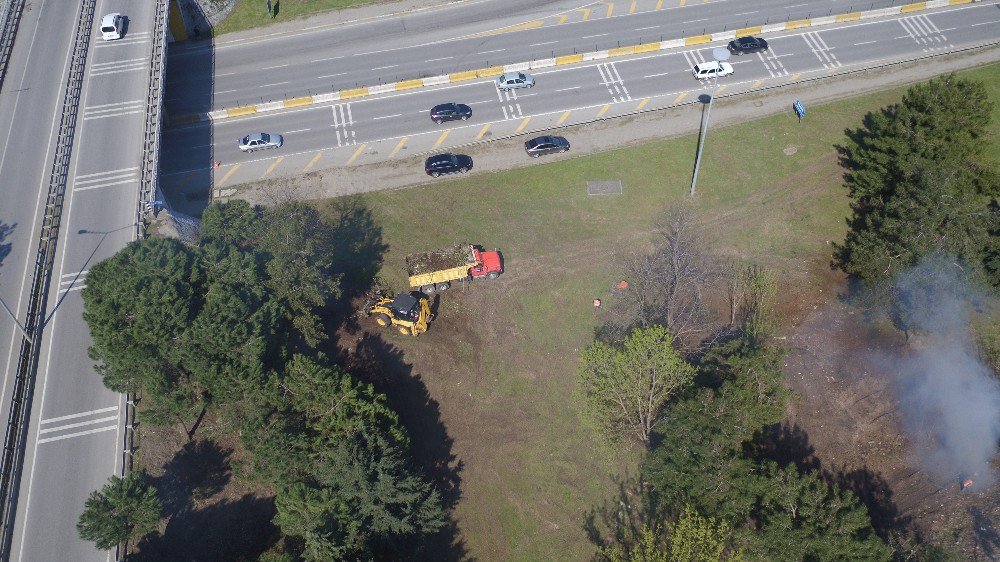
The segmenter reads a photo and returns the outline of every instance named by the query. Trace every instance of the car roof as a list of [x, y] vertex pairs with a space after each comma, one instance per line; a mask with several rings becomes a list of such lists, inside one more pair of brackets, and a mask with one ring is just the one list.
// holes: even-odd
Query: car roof
[[444, 153], [442, 154], [434, 155], [428, 158], [428, 162], [435, 163], [447, 161], [451, 161], [454, 155], [450, 153]]
[[434, 110], [441, 109], [449, 109], [456, 108], [460, 105], [459, 104], [452, 102], [447, 102], [449, 103], [445, 103], [439, 104], [433, 107]]
[[263, 138], [263, 133], [253, 133], [247, 136], [248, 141], [249, 140], [262, 140]]
[[119, 13], [113, 13], [103, 16], [101, 22], [101, 27], [108, 26], [114, 26], [115, 18], [122, 15]]
[[407, 293], [402, 293], [397, 295], [393, 301], [391, 306], [394, 310], [402, 312], [410, 312], [419, 302], [417, 298]]

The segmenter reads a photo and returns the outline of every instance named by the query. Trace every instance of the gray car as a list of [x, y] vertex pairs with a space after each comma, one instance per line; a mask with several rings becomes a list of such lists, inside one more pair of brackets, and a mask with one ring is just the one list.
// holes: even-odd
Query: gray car
[[238, 140], [238, 146], [241, 151], [246, 152], [251, 152], [262, 149], [277, 148], [283, 146], [283, 139], [282, 135], [265, 133], [253, 133]]
[[503, 74], [497, 78], [496, 83], [497, 88], [501, 90], [508, 90], [533, 87], [535, 82], [532, 76], [519, 72], [511, 72]]

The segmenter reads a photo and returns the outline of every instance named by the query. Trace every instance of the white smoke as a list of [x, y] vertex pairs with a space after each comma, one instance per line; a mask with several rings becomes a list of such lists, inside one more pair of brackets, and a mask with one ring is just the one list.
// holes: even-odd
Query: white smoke
[[973, 479], [977, 490], [983, 490], [997, 478], [991, 462], [997, 455], [1000, 439], [1000, 381], [990, 367], [982, 362], [977, 352], [970, 326], [971, 315], [975, 306], [982, 306], [983, 297], [969, 288], [954, 261], [937, 256], [926, 260], [919, 266], [900, 275], [896, 283], [901, 309], [896, 312], [910, 325], [915, 336], [909, 344], [910, 352], [894, 360], [887, 370], [897, 374], [894, 381], [903, 421], [913, 441], [919, 461], [944, 483]]

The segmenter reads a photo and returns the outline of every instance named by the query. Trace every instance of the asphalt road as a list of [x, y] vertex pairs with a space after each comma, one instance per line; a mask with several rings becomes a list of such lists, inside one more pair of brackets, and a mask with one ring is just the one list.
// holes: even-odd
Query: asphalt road
[[[167, 130], [161, 167], [167, 196], [194, 196], [207, 185], [219, 188], [262, 179], [296, 175], [316, 169], [393, 160], [474, 142], [625, 114], [639, 110], [671, 106], [709, 92], [710, 83], [698, 83], [689, 70], [696, 63], [712, 59], [712, 43], [696, 49], [681, 49], [548, 69], [535, 73], [536, 87], [509, 93], [499, 92], [488, 79], [230, 119]], [[1000, 35], [1000, 10], [997, 5], [984, 3], [954, 7], [926, 13], [813, 28], [767, 36], [770, 52], [731, 58], [736, 74], [719, 81], [722, 96], [892, 60], [996, 41]], [[236, 149], [236, 139], [255, 130], [285, 135], [285, 147], [245, 155]], [[432, 105], [451, 101], [469, 104], [474, 111], [471, 120], [441, 125], [432, 124], [427, 114]], [[419, 164], [414, 164], [413, 174], [423, 174]], [[214, 161], [222, 163], [218, 169], [211, 169]]]
[[[104, 388], [86, 352], [91, 340], [82, 316], [81, 290], [85, 285], [87, 268], [115, 253], [133, 239], [138, 180], [146, 82], [146, 62], [150, 56], [149, 30], [153, 15], [153, 3], [122, 0], [100, 0], [97, 5], [68, 181], [37, 373], [11, 556], [15, 560], [49, 560], [100, 561], [111, 559], [111, 555], [78, 538], [75, 525], [87, 496], [119, 471], [123, 397]], [[0, 115], [21, 124], [17, 131], [29, 136], [32, 121], [44, 138], [29, 137], [12, 141], [4, 148], [24, 150], [24, 156], [11, 155], [0, 170], [7, 186], [17, 185], [20, 189], [5, 189], [5, 195], [24, 190], [22, 206], [33, 205], [47, 190], [51, 155], [32, 152], [45, 145], [57, 124], [51, 125], [62, 95], [66, 60], [78, 9], [67, 10], [64, 2], [39, 0], [25, 14], [17, 40], [21, 53], [35, 26], [39, 29], [34, 51], [11, 62], [17, 73], [27, 68], [33, 94], [16, 111], [0, 105]], [[130, 18], [127, 36], [117, 43], [104, 43], [98, 31], [101, 14], [121, 11]], [[38, 232], [25, 218], [23, 237], [37, 236]], [[19, 173], [27, 180], [21, 185], [9, 181]], [[2, 264], [4, 280], [13, 261]]]
[[535, 2], [516, 0], [509, 2], [474, 2], [363, 24], [334, 28], [304, 29], [295, 33], [218, 43], [197, 42], [171, 46], [169, 59], [167, 111], [176, 115], [396, 81], [564, 55], [741, 28], [750, 26], [900, 4], [899, 0], [838, 1], [820, 0], [762, 0], [751, 3], [738, 0], [687, 1], [681, 0], [628, 0]]

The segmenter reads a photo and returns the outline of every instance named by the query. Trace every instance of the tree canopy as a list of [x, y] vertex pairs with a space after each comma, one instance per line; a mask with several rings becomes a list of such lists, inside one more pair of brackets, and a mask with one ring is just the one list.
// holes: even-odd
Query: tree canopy
[[153, 488], [147, 483], [143, 474], [139, 472], [131, 472], [124, 479], [113, 475], [104, 487], [91, 493], [86, 502], [77, 524], [77, 528], [81, 538], [95, 543], [97, 549], [106, 550], [114, 548], [123, 542], [140, 538], [156, 530], [159, 523], [162, 505]]

